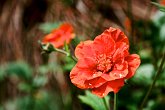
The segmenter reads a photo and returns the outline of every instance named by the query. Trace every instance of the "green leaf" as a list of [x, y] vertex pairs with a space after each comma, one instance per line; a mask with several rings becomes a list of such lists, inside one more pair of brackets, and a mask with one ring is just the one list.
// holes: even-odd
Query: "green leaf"
[[3, 79], [5, 75], [5, 68], [2, 64], [2, 66], [0, 66], [0, 81], [3, 80]]
[[71, 71], [71, 69], [75, 66], [75, 62], [73, 61], [74, 60], [69, 57], [65, 57], [64, 59], [65, 63], [62, 67], [64, 71]]
[[145, 49], [141, 49], [139, 52], [141, 59], [143, 58], [144, 59], [150, 58], [151, 56], [151, 51], [148, 49], [149, 50]]
[[32, 88], [29, 84], [22, 82], [23, 83], [19, 83], [18, 88], [20, 90], [24, 92], [25, 92], [29, 93], [32, 89]]
[[56, 62], [49, 62], [49, 63], [45, 65], [41, 65], [36, 69], [37, 73], [41, 75], [45, 75], [50, 72], [55, 72], [58, 68], [58, 64], [57, 66]]
[[65, 41], [64, 43], [64, 48], [66, 52], [70, 53], [69, 47]]
[[17, 110], [17, 106], [15, 105], [17, 105], [15, 100], [11, 100], [7, 101], [4, 105], [4, 109], [1, 110]]
[[[82, 102], [83, 103], [87, 104], [88, 105], [94, 109], [95, 110], [106, 110], [104, 103], [102, 98], [100, 98], [93, 94], [89, 91], [87, 91], [86, 90], [85, 95], [86, 96], [80, 95], [78, 97]], [[106, 101], [106, 102], [109, 108], [109, 102], [108, 104], [109, 100], [109, 97], [107, 96], [105, 97]]]
[[72, 0], [62, 0], [62, 1], [66, 6], [70, 6], [74, 4], [74, 1]]
[[45, 23], [40, 25], [39, 28], [40, 29], [45, 33], [49, 33], [60, 25], [60, 23], [58, 22], [54, 22], [56, 23]]
[[16, 62], [13, 62], [8, 64], [6, 70], [5, 71], [8, 75], [13, 76], [11, 75], [15, 75], [26, 80], [28, 80], [32, 78], [32, 69], [27, 63], [20, 61]]
[[39, 87], [43, 86], [47, 83], [47, 79], [48, 80], [46, 76], [38, 76], [34, 78], [33, 83], [34, 88], [35, 87]]
[[160, 39], [161, 41], [165, 41], [165, 30], [164, 32], [165, 28], [165, 23], [161, 26], [160, 31]]
[[3, 107], [0, 106], [0, 110], [4, 110]]
[[154, 66], [151, 64], [144, 64], [140, 66], [136, 72], [136, 73], [132, 80], [137, 83], [141, 84], [146, 85], [150, 84], [152, 81], [152, 79], [154, 71]]
[[24, 92], [28, 92], [27, 93], [31, 91], [32, 89], [32, 88], [29, 84], [25, 83], [19, 83], [18, 88], [20, 90]]
[[165, 12], [165, 6], [159, 5], [161, 4], [154, 2], [152, 2], [150, 3], [158, 7], [160, 11]]
[[42, 65], [38, 67], [37, 70], [38, 73], [43, 75], [49, 72], [50, 70], [49, 66], [47, 65]]

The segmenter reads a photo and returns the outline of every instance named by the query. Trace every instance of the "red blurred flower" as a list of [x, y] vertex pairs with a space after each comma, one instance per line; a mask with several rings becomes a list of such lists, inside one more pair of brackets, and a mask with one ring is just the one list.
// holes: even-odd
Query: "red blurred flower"
[[160, 0], [160, 4], [165, 6], [165, 0]]
[[129, 51], [129, 43], [128, 39], [121, 30], [110, 27], [110, 28], [106, 30], [100, 35], [95, 38], [94, 41], [88, 41], [82, 42], [77, 46], [75, 50], [75, 54], [78, 60], [77, 64], [75, 66], [72, 70], [70, 74], [70, 78], [72, 83], [78, 87], [82, 89], [91, 89], [93, 93], [100, 97], [102, 97], [106, 96], [109, 92], [113, 91], [113, 92], [117, 93], [119, 90], [124, 84], [124, 80], [127, 79], [131, 78], [140, 64], [140, 59], [138, 55], [136, 54], [129, 54], [128, 49]]
[[63, 46], [65, 41], [67, 44], [71, 41], [71, 38], [72, 40], [75, 36], [75, 34], [74, 34], [72, 25], [68, 24], [69, 23], [66, 23], [62, 24], [59, 28], [55, 29], [49, 34], [44, 37], [42, 41], [44, 43], [51, 43], [54, 47], [58, 48]]

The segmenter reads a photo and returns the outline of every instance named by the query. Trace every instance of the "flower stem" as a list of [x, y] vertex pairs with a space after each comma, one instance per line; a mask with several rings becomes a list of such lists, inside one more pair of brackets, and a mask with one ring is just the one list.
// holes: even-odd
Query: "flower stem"
[[44, 44], [40, 42], [42, 41], [38, 41], [38, 42], [41, 46], [43, 50], [42, 54], [43, 53], [46, 53], [44, 52], [49, 53], [51, 53], [49, 52], [55, 51], [63, 54], [69, 57], [76, 62], [77, 62], [77, 59], [73, 56], [71, 55], [70, 51], [66, 51], [61, 49], [56, 48], [51, 44], [50, 43]]
[[61, 49], [55, 48], [55, 52], [56, 51], [60, 53], [64, 54], [69, 57], [76, 62], [77, 62], [77, 60], [74, 56], [70, 55], [72, 54]]
[[101, 98], [103, 99], [104, 105], [106, 109], [107, 110], [109, 110], [109, 108], [106, 102], [106, 101], [105, 97]]
[[77, 58], [70, 54], [69, 57], [75, 61], [76, 62], [77, 62]]
[[60, 53], [65, 54], [67, 56], [71, 55], [67, 52], [61, 49], [55, 48], [55, 52], [56, 51]]
[[114, 93], [114, 110], [117, 110], [117, 93]]
[[145, 105], [148, 98], [155, 84], [157, 79], [163, 68], [163, 65], [165, 61], [165, 51], [161, 62], [161, 63], [155, 76], [153, 81], [148, 90], [140, 106], [139, 110], [142, 110], [144, 106]]

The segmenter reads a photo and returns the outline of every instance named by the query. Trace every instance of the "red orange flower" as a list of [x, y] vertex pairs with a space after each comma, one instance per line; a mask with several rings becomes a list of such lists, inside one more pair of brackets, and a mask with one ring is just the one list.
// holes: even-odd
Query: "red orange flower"
[[165, 0], [160, 0], [160, 4], [165, 6]]
[[76, 47], [75, 52], [75, 56], [77, 57], [78, 61], [70, 73], [70, 78], [72, 83], [78, 87], [82, 89], [91, 89], [93, 93], [100, 97], [102, 97], [106, 96], [109, 92], [113, 91], [113, 92], [117, 93], [119, 90], [124, 84], [124, 80], [130, 78], [134, 75], [136, 70], [140, 64], [140, 59], [138, 55], [136, 54], [129, 54], [128, 49], [129, 51], [129, 43], [128, 39], [121, 30], [110, 27], [109, 29], [105, 30], [102, 34], [98, 36], [93, 41], [87, 40], [89, 41], [82, 42]]
[[42, 41], [44, 43], [51, 43], [54, 47], [58, 48], [63, 46], [65, 41], [67, 44], [72, 40], [70, 39], [73, 39], [75, 35], [73, 32], [73, 28], [70, 24], [66, 23], [65, 23], [63, 24], [59, 27], [60, 28], [55, 29], [49, 34], [44, 37]]

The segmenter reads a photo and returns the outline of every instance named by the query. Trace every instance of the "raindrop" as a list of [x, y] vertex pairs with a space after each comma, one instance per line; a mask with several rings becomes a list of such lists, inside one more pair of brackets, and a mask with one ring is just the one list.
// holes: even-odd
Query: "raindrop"
[[123, 75], [121, 74], [119, 74], [120, 79]]
[[89, 83], [89, 87], [90, 86], [93, 84]]
[[124, 47], [125, 50], [127, 47]]
[[103, 57], [105, 55], [101, 54], [100, 57]]
[[96, 77], [96, 74], [93, 74], [93, 77]]

